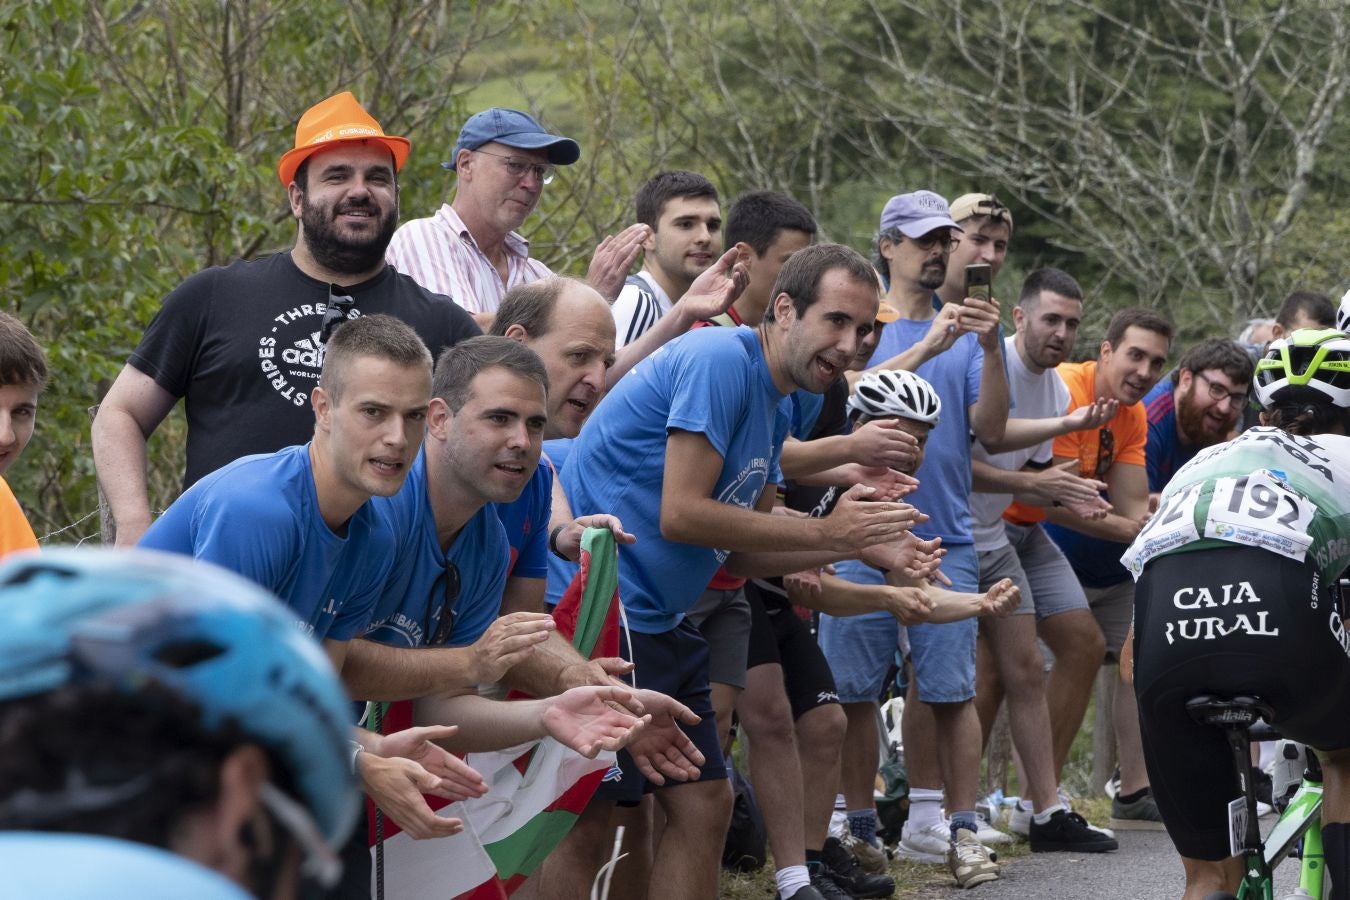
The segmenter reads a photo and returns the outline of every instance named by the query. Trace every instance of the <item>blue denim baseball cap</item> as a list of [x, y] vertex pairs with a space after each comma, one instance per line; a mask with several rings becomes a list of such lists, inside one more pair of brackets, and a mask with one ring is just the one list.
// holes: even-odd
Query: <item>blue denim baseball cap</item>
[[939, 195], [931, 191], [921, 190], [910, 193], [893, 196], [885, 205], [880, 218], [880, 230], [884, 232], [892, 228], [898, 228], [903, 235], [912, 239], [918, 239], [938, 228], [945, 227], [963, 231], [952, 218], [947, 202]]
[[487, 143], [494, 142], [521, 149], [546, 149], [549, 162], [555, 165], [571, 165], [580, 158], [580, 146], [572, 139], [550, 133], [536, 120], [524, 112], [507, 108], [491, 108], [475, 114], [469, 118], [461, 129], [450, 160], [442, 164], [444, 168], [455, 170], [455, 159], [461, 149], [475, 150]]

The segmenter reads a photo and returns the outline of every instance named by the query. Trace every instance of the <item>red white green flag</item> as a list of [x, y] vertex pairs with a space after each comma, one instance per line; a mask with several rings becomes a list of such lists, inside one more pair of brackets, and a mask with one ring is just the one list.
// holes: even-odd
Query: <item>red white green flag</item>
[[[501, 900], [518, 888], [568, 832], [614, 762], [614, 753], [603, 753], [591, 761], [549, 738], [505, 750], [468, 754], [465, 758], [488, 782], [489, 790], [483, 797], [455, 803], [428, 795], [427, 802], [439, 814], [463, 819], [466, 829], [453, 837], [418, 842], [401, 832], [389, 818], [383, 819], [383, 876], [385, 896], [418, 900]], [[619, 655], [619, 607], [617, 587], [617, 548], [609, 529], [587, 529], [582, 537], [580, 569], [553, 614], [561, 634], [568, 635], [579, 652], [589, 658]], [[411, 726], [411, 703], [394, 703], [383, 719], [385, 733]], [[370, 839], [373, 855], [377, 850], [372, 807]]]

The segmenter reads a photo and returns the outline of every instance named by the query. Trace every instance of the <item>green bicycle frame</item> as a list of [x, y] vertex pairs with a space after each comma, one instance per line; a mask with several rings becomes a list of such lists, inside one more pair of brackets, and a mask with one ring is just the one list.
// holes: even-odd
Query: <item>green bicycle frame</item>
[[1244, 875], [1236, 896], [1241, 900], [1274, 900], [1274, 885], [1271, 872], [1292, 853], [1302, 838], [1302, 848], [1299, 887], [1309, 895], [1319, 900], [1323, 897], [1325, 865], [1320, 818], [1322, 803], [1322, 784], [1305, 779], [1264, 842], [1264, 858], [1256, 858], [1250, 852], [1244, 856]]

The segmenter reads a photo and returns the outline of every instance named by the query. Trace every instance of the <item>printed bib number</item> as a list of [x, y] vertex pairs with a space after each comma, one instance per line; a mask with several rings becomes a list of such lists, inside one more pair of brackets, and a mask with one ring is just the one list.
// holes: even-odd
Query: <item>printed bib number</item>
[[1316, 511], [1313, 504], [1267, 470], [1259, 470], [1247, 477], [1216, 479], [1213, 497], [1205, 524], [1205, 536], [1262, 548], [1301, 562], [1313, 540], [1307, 532]]
[[1200, 494], [1200, 486], [1196, 483], [1164, 499], [1161, 506], [1149, 520], [1121, 559], [1121, 563], [1128, 569], [1137, 580], [1147, 562], [1154, 557], [1200, 538], [1194, 522], [1194, 510]]

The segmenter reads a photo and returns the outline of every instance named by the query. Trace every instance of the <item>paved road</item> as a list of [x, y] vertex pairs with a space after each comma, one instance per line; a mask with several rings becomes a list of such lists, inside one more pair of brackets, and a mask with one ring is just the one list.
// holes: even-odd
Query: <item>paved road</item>
[[[1179, 900], [1184, 886], [1182, 866], [1165, 832], [1123, 832], [1116, 832], [1121, 846], [1118, 852], [1103, 854], [1050, 853], [1029, 855], [1007, 862], [999, 880], [966, 892], [954, 887], [940, 888], [922, 896], [936, 898], [964, 897], [968, 900], [1001, 900], [1006, 897], [1021, 900], [1095, 900], [1099, 898], [1119, 898], [1123, 900]], [[1277, 887], [1289, 891], [1297, 883], [1295, 867], [1286, 865], [1277, 870]]]

